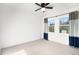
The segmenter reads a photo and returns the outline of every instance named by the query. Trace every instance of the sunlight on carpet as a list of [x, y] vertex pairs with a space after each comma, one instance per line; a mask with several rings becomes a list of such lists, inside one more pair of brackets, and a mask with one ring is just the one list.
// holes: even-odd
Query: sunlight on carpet
[[12, 53], [6, 55], [27, 55], [27, 54], [25, 50], [22, 50]]

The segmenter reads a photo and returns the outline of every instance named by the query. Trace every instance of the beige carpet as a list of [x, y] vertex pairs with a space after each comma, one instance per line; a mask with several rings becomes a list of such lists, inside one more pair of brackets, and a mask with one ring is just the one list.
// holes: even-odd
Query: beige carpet
[[45, 39], [42, 39], [38, 40], [27, 43], [15, 46], [3, 49], [2, 52], [3, 50], [3, 55], [75, 55], [79, 54], [79, 48], [76, 48], [64, 45], [51, 41], [43, 40]]

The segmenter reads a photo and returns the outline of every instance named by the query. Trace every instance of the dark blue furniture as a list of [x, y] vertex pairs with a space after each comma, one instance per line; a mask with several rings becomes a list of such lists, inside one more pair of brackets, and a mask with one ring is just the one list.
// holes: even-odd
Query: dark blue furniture
[[44, 33], [44, 39], [47, 40], [48, 40], [48, 33]]
[[69, 45], [71, 46], [75, 46], [73, 47], [79, 48], [79, 37], [69, 36]]

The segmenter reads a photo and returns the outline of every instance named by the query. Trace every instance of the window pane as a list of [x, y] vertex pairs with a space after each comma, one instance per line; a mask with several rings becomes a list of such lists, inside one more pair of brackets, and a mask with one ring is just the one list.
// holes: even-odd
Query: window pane
[[60, 25], [64, 25], [69, 24], [69, 15], [67, 14], [68, 15], [64, 15], [60, 17], [59, 16], [60, 24]]
[[69, 26], [60, 26], [60, 33], [69, 33]]
[[65, 15], [59, 17], [60, 23], [60, 33], [69, 33], [69, 14]]
[[53, 18], [49, 18], [48, 21], [49, 32], [54, 32], [54, 28], [55, 22]]

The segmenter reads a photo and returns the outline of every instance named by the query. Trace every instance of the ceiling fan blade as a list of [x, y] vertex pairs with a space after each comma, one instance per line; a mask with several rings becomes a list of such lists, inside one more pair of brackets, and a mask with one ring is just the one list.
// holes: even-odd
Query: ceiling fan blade
[[48, 5], [50, 3], [41, 3], [41, 7], [44, 7]]
[[41, 7], [41, 5], [37, 3], [34, 3], [37, 5]]
[[41, 8], [37, 9], [34, 11], [37, 11], [41, 9]]
[[45, 3], [45, 6], [49, 5], [51, 3]]
[[48, 9], [53, 9], [53, 7], [44, 7]]
[[41, 3], [41, 7], [45, 7], [45, 3]]

